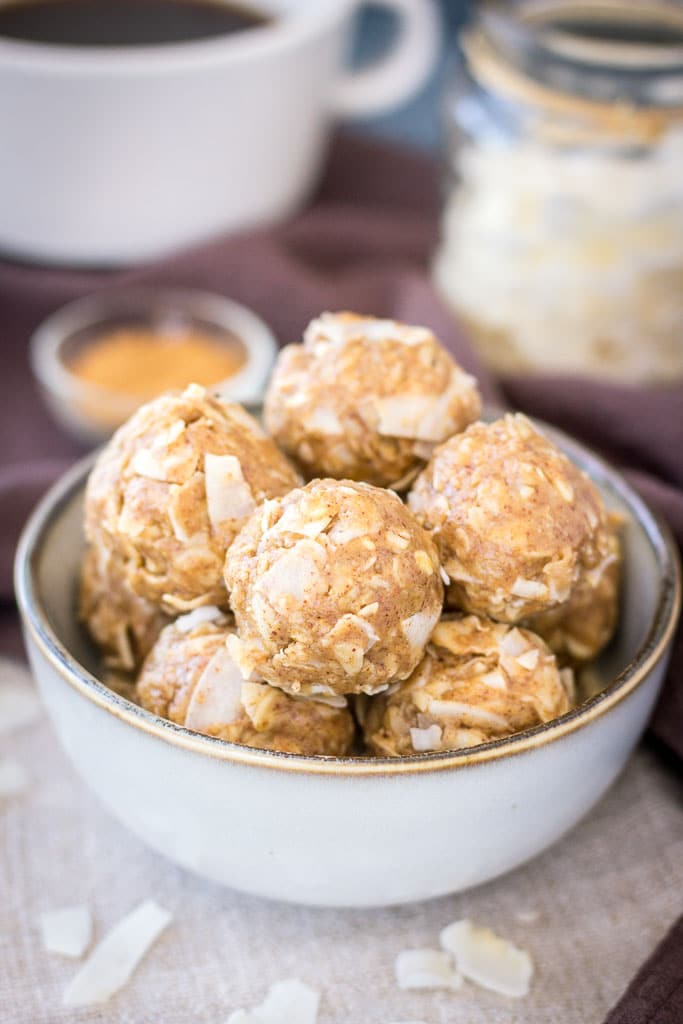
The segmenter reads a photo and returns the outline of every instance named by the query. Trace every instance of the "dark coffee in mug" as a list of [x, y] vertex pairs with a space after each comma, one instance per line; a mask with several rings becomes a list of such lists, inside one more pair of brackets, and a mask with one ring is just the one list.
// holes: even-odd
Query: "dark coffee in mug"
[[273, 21], [272, 16], [249, 6], [210, 0], [22, 0], [0, 5], [0, 37], [35, 43], [85, 47], [121, 47], [169, 44], [220, 37], [255, 29]]

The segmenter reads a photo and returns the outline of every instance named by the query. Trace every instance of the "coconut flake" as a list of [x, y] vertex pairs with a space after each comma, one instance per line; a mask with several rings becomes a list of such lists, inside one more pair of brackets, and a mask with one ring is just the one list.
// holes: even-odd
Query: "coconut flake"
[[[35, 689], [28, 682], [30, 675], [19, 665], [15, 666], [9, 659], [0, 659], [0, 677], [3, 681], [0, 685], [0, 735], [4, 735], [30, 724], [37, 719], [43, 709]], [[19, 678], [25, 678], [27, 682], [19, 682]]]
[[441, 742], [443, 731], [438, 724], [435, 723], [425, 728], [411, 728], [410, 731], [413, 749], [418, 753], [439, 750]]
[[427, 441], [440, 440], [440, 437], [425, 436], [419, 432], [420, 423], [430, 412], [435, 402], [434, 396], [402, 394], [376, 399], [375, 404], [378, 416], [377, 432], [383, 436], [422, 440]]
[[164, 460], [155, 452], [150, 449], [138, 449], [134, 454], [131, 461], [131, 468], [133, 472], [140, 476], [162, 482], [167, 482], [168, 478], [167, 467]]
[[225, 1024], [316, 1024], [320, 997], [319, 993], [297, 979], [287, 979], [272, 985], [263, 1003], [249, 1011], [242, 1009], [233, 1012]]
[[440, 939], [442, 947], [454, 956], [457, 967], [463, 976], [483, 987], [507, 996], [520, 997], [528, 993], [534, 965], [529, 954], [496, 935], [492, 930], [477, 925], [466, 918], [450, 925], [441, 932]]
[[313, 409], [304, 419], [304, 425], [309, 433], [317, 433], [327, 436], [334, 436], [343, 434], [343, 427], [338, 417], [334, 411], [328, 407], [320, 406]]
[[537, 648], [529, 648], [526, 652], [516, 657], [517, 663], [524, 669], [531, 671], [536, 667], [539, 657], [539, 652]]
[[227, 520], [243, 520], [249, 517], [256, 507], [252, 492], [243, 475], [241, 464], [234, 455], [218, 455], [207, 453], [204, 457], [205, 484], [208, 516], [214, 530]]
[[125, 985], [147, 952], [171, 921], [172, 915], [153, 900], [146, 900], [114, 926], [95, 948], [65, 990], [62, 1004], [70, 1006], [86, 1006], [105, 1002]]
[[513, 657], [517, 657], [529, 649], [529, 644], [519, 629], [515, 627], [505, 634], [500, 643], [500, 648], [504, 653]]
[[18, 795], [28, 788], [29, 782], [29, 777], [23, 766], [17, 760], [10, 758], [2, 758], [0, 761], [0, 800], [12, 798]]
[[177, 630], [183, 634], [188, 633], [200, 625], [211, 622], [220, 622], [225, 620], [225, 614], [221, 609], [213, 605], [207, 605], [195, 609], [187, 614], [181, 616], [175, 620], [174, 625]]
[[395, 963], [395, 972], [398, 985], [401, 989], [419, 989], [446, 988], [454, 990], [460, 988], [462, 984], [462, 978], [458, 972], [453, 969], [451, 958], [448, 953], [430, 949], [405, 950], [398, 954]]
[[449, 700], [430, 699], [428, 705], [428, 712], [436, 717], [449, 717], [468, 718], [480, 725], [503, 730], [508, 729], [508, 720], [503, 717], [478, 706], [459, 701]]
[[523, 598], [545, 598], [548, 594], [548, 588], [545, 584], [518, 576], [513, 583], [511, 589], [511, 593], [516, 596]]
[[346, 697], [342, 695], [334, 694], [325, 695], [321, 694], [315, 694], [311, 693], [305, 695], [299, 694], [294, 699], [311, 703], [320, 704], [337, 709], [342, 709], [347, 707], [348, 702]]
[[317, 542], [308, 539], [300, 541], [291, 548], [282, 552], [274, 563], [261, 578], [257, 588], [272, 601], [282, 596], [291, 596], [297, 600], [302, 600], [319, 589], [321, 585], [320, 568], [325, 559], [325, 552]]
[[241, 670], [226, 646], [221, 646], [215, 653], [205, 668], [194, 689], [187, 711], [185, 721], [186, 727], [201, 732], [214, 726], [232, 724], [237, 718], [242, 706], [242, 684], [244, 680]]
[[425, 646], [435, 627], [440, 614], [440, 608], [433, 613], [419, 612], [409, 617], [402, 621], [402, 629], [411, 648], [420, 649]]
[[504, 675], [498, 670], [494, 669], [479, 677], [481, 682], [491, 688], [501, 691], [507, 691], [507, 685]]
[[40, 926], [44, 948], [49, 952], [60, 954], [72, 958], [81, 958], [89, 947], [92, 937], [93, 924], [91, 911], [87, 905], [75, 905], [43, 913], [40, 917]]

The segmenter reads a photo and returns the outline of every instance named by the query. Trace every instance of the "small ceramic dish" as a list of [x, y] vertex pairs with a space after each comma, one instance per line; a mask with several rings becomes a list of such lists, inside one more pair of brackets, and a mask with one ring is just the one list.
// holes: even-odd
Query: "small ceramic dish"
[[82, 379], [71, 368], [71, 363], [86, 347], [98, 341], [108, 332], [120, 329], [141, 328], [161, 333], [170, 329], [195, 330], [211, 336], [215, 343], [243, 348], [244, 362], [236, 372], [213, 388], [228, 400], [254, 405], [262, 400], [265, 384], [276, 354], [277, 343], [268, 326], [250, 309], [216, 294], [190, 289], [166, 288], [135, 288], [100, 293], [65, 305], [45, 320], [37, 329], [31, 341], [31, 364], [45, 400], [57, 421], [71, 434], [86, 444], [98, 444], [131, 415], [144, 399], [98, 386]]
[[595, 481], [609, 507], [623, 514], [624, 582], [619, 632], [598, 665], [606, 687], [578, 708], [547, 724], [469, 750], [390, 759], [310, 757], [256, 750], [197, 734], [150, 714], [108, 689], [98, 678], [98, 662], [75, 618], [75, 590], [83, 544], [82, 517], [83, 490], [91, 459], [76, 466], [42, 501], [26, 527], [16, 558], [16, 587], [31, 663], [45, 703], [63, 747], [88, 785], [119, 820], [154, 849], [206, 878], [252, 894], [306, 904], [367, 907], [426, 899], [474, 886], [522, 864], [555, 842], [579, 821], [615, 780], [644, 730], [663, 681], [680, 606], [680, 574], [676, 550], [667, 530], [618, 474], [572, 440], [548, 431]]

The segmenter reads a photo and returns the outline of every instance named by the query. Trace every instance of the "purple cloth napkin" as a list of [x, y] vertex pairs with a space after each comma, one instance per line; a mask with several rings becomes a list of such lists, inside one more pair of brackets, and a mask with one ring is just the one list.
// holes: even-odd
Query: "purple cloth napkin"
[[[407, 150], [347, 137], [336, 142], [320, 192], [309, 209], [289, 223], [267, 230], [213, 241], [153, 265], [118, 272], [59, 270], [0, 262], [0, 324], [4, 359], [0, 430], [3, 441], [0, 451], [0, 650], [18, 652], [20, 644], [11, 586], [11, 558], [21, 524], [38, 496], [79, 450], [57, 430], [42, 404], [29, 369], [27, 346], [32, 329], [50, 312], [71, 299], [99, 289], [141, 284], [198, 286], [225, 294], [251, 306], [270, 323], [282, 344], [299, 338], [307, 321], [324, 309], [352, 309], [431, 326], [464, 366], [477, 374], [487, 401], [505, 403], [552, 422], [596, 448], [627, 471], [635, 486], [666, 518], [683, 546], [683, 385], [655, 389], [611, 386], [576, 379], [535, 377], [496, 381], [482, 369], [463, 335], [432, 291], [426, 269], [438, 235], [438, 173], [432, 162]], [[609, 1018], [608, 1024], [683, 1021], [683, 927], [679, 923], [645, 967]], [[681, 771], [683, 767], [683, 641], [679, 630], [669, 676], [650, 731]]]

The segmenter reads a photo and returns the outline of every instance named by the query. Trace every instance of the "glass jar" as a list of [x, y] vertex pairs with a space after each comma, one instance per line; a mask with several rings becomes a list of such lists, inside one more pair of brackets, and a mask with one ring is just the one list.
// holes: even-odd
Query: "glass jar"
[[442, 235], [433, 270], [437, 287], [469, 331], [484, 360], [501, 372], [576, 373], [632, 381], [669, 381], [683, 377], [683, 5], [675, 2], [606, 0], [525, 0], [521, 3], [486, 6], [461, 36], [461, 60], [447, 96], [449, 166]]

